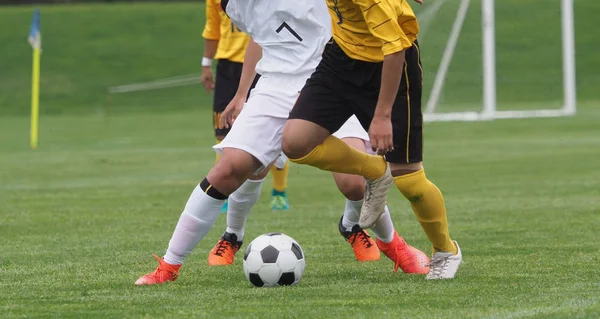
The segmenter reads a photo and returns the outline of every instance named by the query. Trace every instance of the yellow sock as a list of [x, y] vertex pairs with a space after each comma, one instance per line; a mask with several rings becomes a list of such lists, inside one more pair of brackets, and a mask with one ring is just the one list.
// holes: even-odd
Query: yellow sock
[[370, 180], [376, 179], [382, 176], [385, 172], [387, 165], [383, 157], [366, 154], [353, 148], [334, 136], [328, 136], [323, 143], [314, 148], [310, 153], [303, 157], [298, 159], [289, 159], [297, 164], [305, 164], [313, 166], [323, 170], [342, 173], [360, 175]]
[[[216, 153], [215, 166], [218, 161], [220, 157], [219, 153]], [[216, 142], [217, 140], [217, 144], [219, 144], [222, 140], [217, 139]]]
[[457, 255], [457, 248], [450, 238], [449, 234], [446, 210], [443, 197], [439, 189], [431, 182], [426, 177], [424, 170], [423, 169], [410, 174], [394, 177], [394, 180], [397, 187], [410, 202], [413, 209], [424, 231], [433, 245], [434, 250], [438, 251], [451, 252]]
[[289, 161], [286, 161], [286, 162], [285, 166], [281, 169], [280, 169], [273, 165], [270, 171], [272, 175], [273, 179], [273, 189], [278, 192], [283, 192], [286, 190], [287, 186], [288, 175], [289, 169]]

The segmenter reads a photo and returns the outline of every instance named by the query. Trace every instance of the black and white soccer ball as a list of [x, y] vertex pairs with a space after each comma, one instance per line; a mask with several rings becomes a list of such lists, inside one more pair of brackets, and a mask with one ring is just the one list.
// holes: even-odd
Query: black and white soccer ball
[[256, 238], [250, 243], [245, 252], [243, 266], [245, 275], [249, 282], [258, 287], [271, 287], [287, 285], [295, 285], [299, 282], [303, 275], [305, 267], [305, 260], [303, 251], [299, 244], [292, 238], [282, 233], [267, 233]]

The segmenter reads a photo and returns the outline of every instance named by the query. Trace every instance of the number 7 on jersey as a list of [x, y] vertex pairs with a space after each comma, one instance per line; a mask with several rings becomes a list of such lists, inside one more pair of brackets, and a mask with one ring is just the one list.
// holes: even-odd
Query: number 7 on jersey
[[276, 29], [276, 33], [280, 33], [284, 28], [288, 30], [293, 36], [301, 42], [304, 40], [299, 36], [297, 32], [290, 27], [286, 22], [284, 22]]

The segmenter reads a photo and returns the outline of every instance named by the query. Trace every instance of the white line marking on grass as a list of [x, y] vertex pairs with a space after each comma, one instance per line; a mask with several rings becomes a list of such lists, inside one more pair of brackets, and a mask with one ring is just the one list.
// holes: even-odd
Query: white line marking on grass
[[447, 0], [440, 0], [434, 2], [429, 6], [425, 9], [424, 9], [422, 13], [418, 14], [417, 15], [419, 23], [419, 41], [422, 43], [424, 37], [436, 15], [438, 13], [442, 6]]

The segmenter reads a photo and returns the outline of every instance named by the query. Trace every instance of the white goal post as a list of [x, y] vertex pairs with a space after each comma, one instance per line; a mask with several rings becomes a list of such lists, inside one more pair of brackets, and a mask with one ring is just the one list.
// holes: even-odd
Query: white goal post
[[482, 0], [483, 84], [483, 106], [481, 112], [460, 112], [438, 113], [436, 109], [442, 92], [447, 72], [465, 20], [470, 0], [461, 0], [453, 26], [442, 57], [424, 113], [425, 122], [438, 121], [474, 121], [515, 118], [571, 116], [576, 113], [575, 59], [573, 0], [561, 0], [562, 57], [563, 63], [563, 90], [564, 98], [563, 107], [559, 109], [499, 111], [496, 107], [496, 74], [495, 21], [494, 0]]

